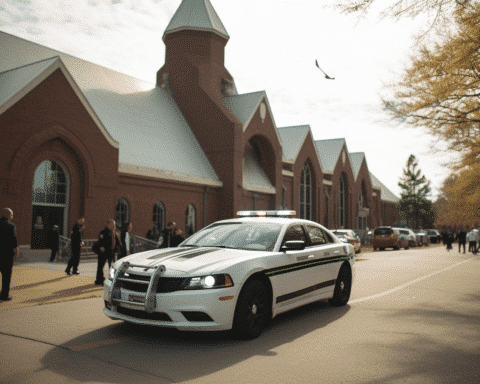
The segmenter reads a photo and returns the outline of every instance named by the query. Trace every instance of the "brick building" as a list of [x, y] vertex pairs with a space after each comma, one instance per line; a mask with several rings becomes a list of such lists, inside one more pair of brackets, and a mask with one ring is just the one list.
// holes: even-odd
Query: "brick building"
[[56, 223], [66, 235], [78, 217], [86, 216], [85, 238], [95, 238], [108, 218], [116, 218], [118, 224], [134, 222], [135, 234], [143, 236], [151, 229], [161, 230], [167, 221], [175, 221], [188, 235], [216, 220], [232, 217], [240, 209], [273, 209], [281, 207], [297, 210], [298, 216], [320, 222], [330, 228], [373, 228], [379, 225], [390, 225], [400, 218], [394, 202], [399, 200], [376, 178], [370, 173], [364, 153], [349, 153], [345, 139], [315, 141], [309, 126], [277, 127], [265, 91], [238, 95], [233, 77], [224, 66], [224, 52], [229, 36], [209, 0], [183, 0], [164, 33], [163, 38], [166, 48], [165, 63], [157, 74], [157, 84], [151, 84], [0, 31], [2, 54], [0, 58], [0, 205], [14, 209], [20, 243], [35, 248], [45, 247], [45, 232]]

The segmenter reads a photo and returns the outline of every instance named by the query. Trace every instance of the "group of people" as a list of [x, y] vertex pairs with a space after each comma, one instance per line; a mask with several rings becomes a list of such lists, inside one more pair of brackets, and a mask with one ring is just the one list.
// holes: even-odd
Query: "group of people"
[[158, 232], [157, 230], [149, 230], [146, 235], [146, 238], [156, 242], [158, 248], [163, 248], [174, 247], [178, 246], [181, 242], [185, 240], [182, 230], [177, 227], [175, 222], [167, 222], [165, 229]]
[[[97, 269], [95, 283], [97, 285], [103, 285], [104, 279], [104, 274], [103, 270], [107, 262], [110, 268], [117, 257], [119, 259], [132, 254], [132, 241], [131, 234], [133, 227], [133, 223], [126, 223], [121, 230], [116, 228], [116, 222], [112, 219], [108, 219], [105, 228], [99, 234], [98, 240], [92, 249], [97, 255]], [[72, 255], [67, 265], [65, 272], [68, 275], [74, 274], [79, 275], [78, 268], [80, 257], [80, 251], [84, 243], [82, 236], [85, 226], [85, 218], [81, 217], [72, 228], [71, 235], [71, 247]]]
[[[112, 219], [108, 219], [105, 227], [100, 233], [95, 248], [98, 258], [95, 285], [103, 285], [105, 276], [103, 270], [107, 262], [110, 267], [115, 260], [130, 255], [133, 249], [132, 239], [131, 235], [133, 227], [132, 223], [126, 223], [121, 230], [116, 228], [116, 222]], [[0, 220], [0, 271], [2, 275], [2, 289], [0, 296], [0, 301], [7, 301], [13, 298], [9, 295], [13, 261], [19, 257], [19, 251], [15, 225], [12, 223], [13, 217], [13, 211], [9, 208], [4, 208]], [[85, 218], [81, 217], [76, 222], [71, 231], [71, 256], [64, 271], [68, 275], [79, 275], [78, 266], [79, 268], [81, 248], [84, 244], [83, 237], [85, 226]], [[175, 222], [168, 222], [165, 229], [156, 234], [151, 231], [146, 235], [157, 242], [157, 248], [176, 247], [185, 239], [181, 230], [177, 227]], [[48, 241], [51, 252], [50, 261], [54, 261], [59, 248], [59, 233], [58, 226], [54, 225], [50, 231]]]
[[453, 249], [452, 245], [456, 240], [458, 243], [458, 251], [460, 254], [463, 247], [463, 253], [466, 253], [466, 247], [468, 243], [468, 251], [475, 254], [479, 251], [480, 247], [480, 233], [478, 229], [473, 229], [468, 232], [462, 229], [455, 234], [448, 232], [443, 232], [442, 237], [443, 242], [446, 246], [446, 249], [449, 251]]

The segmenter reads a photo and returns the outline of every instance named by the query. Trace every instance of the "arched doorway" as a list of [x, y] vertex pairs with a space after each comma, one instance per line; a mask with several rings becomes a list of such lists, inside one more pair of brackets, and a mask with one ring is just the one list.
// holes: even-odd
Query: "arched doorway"
[[36, 169], [34, 175], [32, 189], [32, 224], [31, 249], [41, 249], [48, 248], [48, 236], [54, 225], [58, 226], [59, 233], [68, 237], [68, 209], [70, 186], [70, 178], [64, 167], [55, 161], [45, 160]]

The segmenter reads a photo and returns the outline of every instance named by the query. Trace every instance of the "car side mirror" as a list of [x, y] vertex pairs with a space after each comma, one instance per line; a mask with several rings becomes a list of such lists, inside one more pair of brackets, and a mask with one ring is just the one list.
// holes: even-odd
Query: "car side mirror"
[[301, 240], [292, 240], [290, 241], [286, 241], [285, 245], [283, 245], [280, 250], [284, 252], [294, 250], [300, 251], [305, 249], [305, 242]]

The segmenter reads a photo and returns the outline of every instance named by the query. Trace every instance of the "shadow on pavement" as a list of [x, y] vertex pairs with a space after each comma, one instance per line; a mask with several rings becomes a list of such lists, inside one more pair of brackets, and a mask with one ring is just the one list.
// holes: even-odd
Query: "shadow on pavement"
[[86, 284], [88, 285], [78, 286], [74, 287], [50, 292], [49, 294], [41, 297], [33, 298], [28, 300], [24, 300], [24, 303], [34, 304], [43, 303], [47, 303], [56, 302], [60, 299], [62, 301], [67, 300], [82, 299], [94, 297], [99, 297], [103, 296], [103, 287], [92, 284]]
[[13, 286], [10, 290], [12, 291], [26, 289], [32, 288], [52, 283], [59, 282], [61, 281], [69, 278], [69, 276], [63, 276], [61, 277], [60, 277], [48, 280], [41, 281], [29, 284]]
[[[333, 308], [326, 302], [322, 301], [305, 306], [276, 317], [260, 337], [250, 341], [233, 340], [228, 332], [183, 332], [162, 328], [133, 325], [126, 323], [116, 323], [81, 336], [66, 343], [46, 354], [41, 361], [44, 367], [70, 379], [82, 382], [95, 382], [99, 380], [97, 373], [88, 366], [73, 370], [60, 362], [67, 358], [65, 348], [72, 353], [82, 353], [89, 357], [129, 369], [136, 372], [148, 375], [171, 382], [181, 382], [209, 375], [255, 356], [273, 357], [277, 355], [274, 349], [312, 332], [323, 328], [342, 317], [348, 312], [350, 307]], [[114, 375], [109, 378], [101, 377], [104, 382], [131, 384], [131, 377]]]

